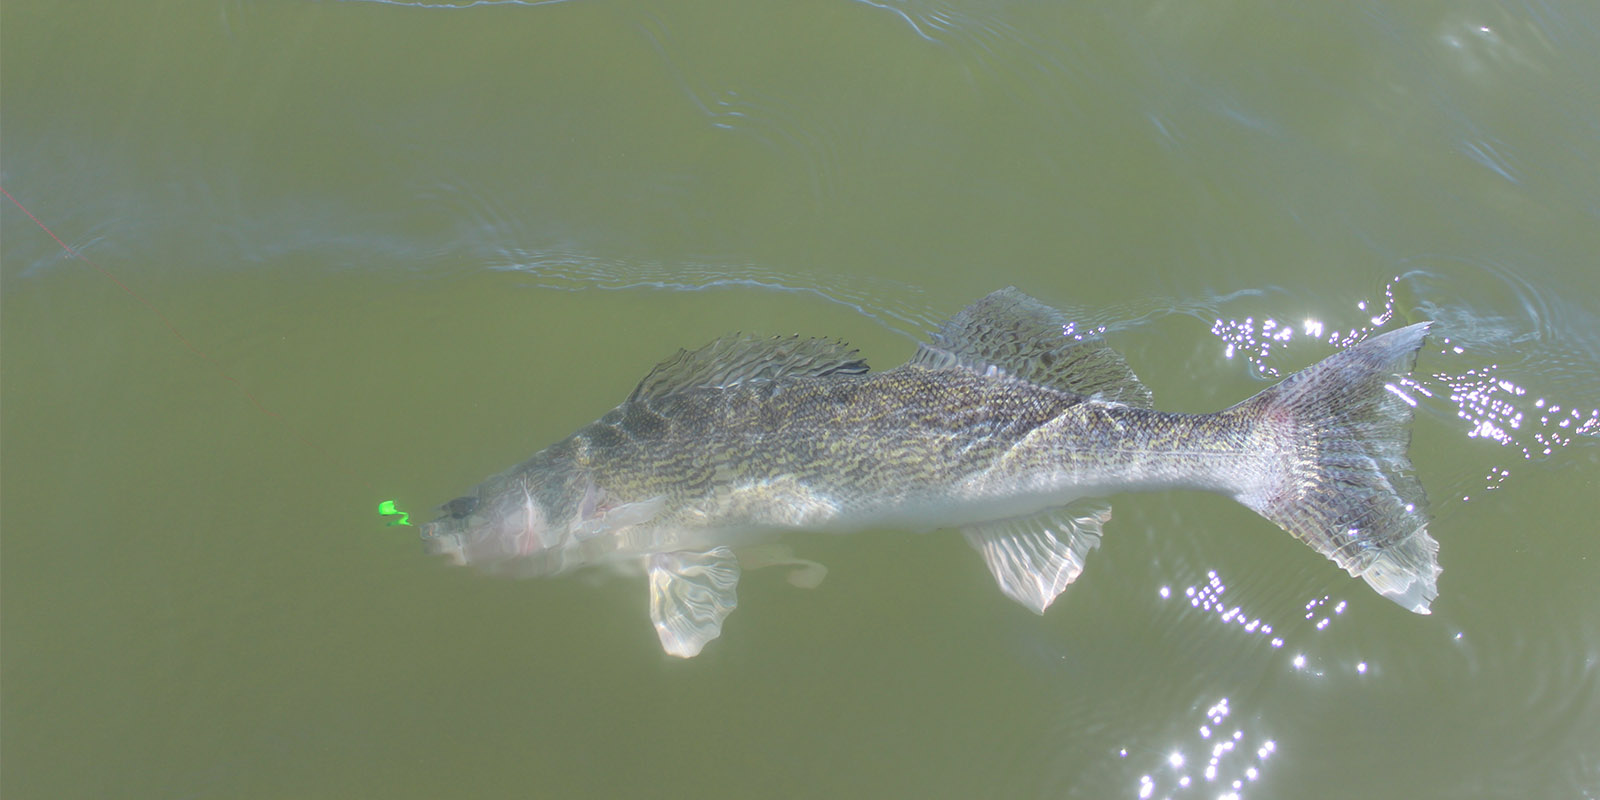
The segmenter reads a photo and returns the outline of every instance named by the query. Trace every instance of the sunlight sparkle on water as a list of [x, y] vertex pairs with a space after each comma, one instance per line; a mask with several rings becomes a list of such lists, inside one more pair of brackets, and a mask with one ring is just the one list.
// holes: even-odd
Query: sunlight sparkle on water
[[[1206, 612], [1205, 617], [1231, 626], [1236, 625], [1246, 633], [1267, 635], [1269, 647], [1282, 649], [1287, 641], [1284, 636], [1273, 635], [1274, 626], [1258, 617], [1249, 617], [1241, 606], [1228, 604], [1223, 597], [1228, 587], [1216, 570], [1207, 570], [1207, 581], [1202, 585], [1190, 585], [1182, 592], [1191, 607]], [[1312, 634], [1325, 631], [1350, 608], [1346, 600], [1334, 600], [1327, 594], [1309, 600], [1303, 605], [1304, 617]], [[1312, 659], [1302, 650], [1289, 659], [1293, 669], [1319, 678], [1325, 674], [1320, 670], [1309, 668]], [[1165, 600], [1175, 594], [1167, 584], [1158, 588], [1158, 594]], [[1370, 666], [1364, 661], [1353, 667], [1358, 674], [1366, 674]], [[1199, 731], [1202, 738], [1209, 738], [1213, 730], [1203, 726]], [[1220, 719], [1213, 719], [1212, 724], [1220, 723]], [[1345, 664], [1352, 662], [1340, 659]], [[1207, 717], [1214, 716], [1208, 711]]]
[[[1466, 424], [1462, 430], [1469, 439], [1490, 441], [1516, 451], [1523, 460], [1543, 459], [1574, 442], [1579, 437], [1600, 437], [1600, 408], [1564, 405], [1540, 396], [1503, 374], [1498, 363], [1458, 364], [1454, 369], [1440, 368], [1424, 359], [1423, 367], [1436, 370], [1429, 374], [1400, 377], [1387, 389], [1413, 408], [1424, 403], [1453, 413]], [[1305, 317], [1298, 327], [1270, 318], [1216, 319], [1210, 332], [1223, 340], [1225, 358], [1240, 356], [1250, 361], [1264, 377], [1281, 378], [1280, 370], [1270, 362], [1278, 348], [1288, 346], [1296, 335], [1345, 349], [1376, 333], [1395, 318], [1395, 277], [1384, 287], [1382, 302], [1359, 301], [1354, 308], [1364, 316], [1345, 327], [1317, 317]], [[1436, 355], [1452, 360], [1471, 360], [1476, 356], [1436, 323], [1429, 340], [1437, 345]], [[1503, 483], [1509, 474], [1501, 468], [1490, 476], [1491, 487]], [[1446, 399], [1454, 408], [1443, 405]]]
[[[1237, 605], [1230, 607], [1221, 599], [1227, 588], [1214, 569], [1207, 572], [1207, 584], [1199, 587], [1192, 585], [1185, 588], [1184, 595], [1189, 601], [1192, 607], [1216, 614], [1216, 618], [1223, 622], [1237, 625], [1247, 632], [1267, 634], [1272, 633], [1272, 625], [1264, 623], [1259, 617], [1250, 617]], [[1164, 599], [1171, 597], [1170, 587], [1162, 586], [1157, 592]]]
[[[1204, 787], [1221, 785], [1232, 790], [1231, 796], [1237, 797], [1244, 786], [1260, 778], [1262, 765], [1277, 747], [1273, 739], [1264, 739], [1254, 746], [1245, 744], [1246, 734], [1244, 728], [1235, 728], [1230, 733], [1218, 736], [1209, 748], [1209, 755], [1198, 775], [1187, 771], [1191, 761], [1183, 747], [1170, 747], [1162, 758], [1166, 769], [1150, 769], [1138, 776], [1134, 793], [1143, 798], [1161, 796], [1166, 798], [1212, 796]], [[1214, 728], [1228, 718], [1232, 712], [1229, 699], [1224, 697], [1204, 710], [1203, 722], [1196, 727], [1202, 739], [1210, 738]], [[1126, 758], [1127, 748], [1118, 751]], [[1254, 758], [1250, 760], [1249, 753], [1253, 746]]]
[[1078, 331], [1076, 322], [1070, 322], [1062, 325], [1062, 335], [1073, 339], [1076, 341], [1099, 337], [1106, 332], [1107, 327], [1103, 325], [1089, 328], [1083, 331]]
[[[1231, 358], [1240, 353], [1259, 369], [1263, 375], [1277, 377], [1281, 374], [1277, 368], [1265, 363], [1275, 348], [1288, 344], [1294, 337], [1296, 329], [1292, 324], [1282, 323], [1272, 318], [1266, 318], [1258, 325], [1253, 317], [1247, 317], [1243, 320], [1215, 320], [1210, 332], [1225, 341], [1225, 357]], [[1382, 311], [1367, 318], [1368, 326], [1355, 326], [1342, 333], [1337, 330], [1325, 335], [1325, 325], [1320, 319], [1308, 318], [1301, 323], [1300, 330], [1306, 338], [1317, 339], [1342, 348], [1347, 348], [1365, 339], [1372, 331], [1388, 322], [1394, 315], [1393, 280], [1385, 288], [1385, 298]], [[1367, 311], [1369, 304], [1364, 300], [1357, 303], [1358, 310]]]
[[1386, 384], [1385, 387], [1388, 391], [1394, 394], [1413, 408], [1417, 407], [1417, 401], [1409, 395], [1402, 391], [1393, 384]]
[[[1329, 615], [1323, 617], [1314, 623], [1315, 629], [1319, 631], [1325, 630], [1331, 623], [1333, 617], [1342, 614], [1347, 606], [1346, 601], [1340, 600], [1333, 606]], [[1305, 606], [1305, 619], [1310, 620], [1316, 616], [1318, 609], [1327, 605], [1332, 599], [1327, 595], [1309, 601]]]
[[[1189, 735], [1163, 748], [1149, 747], [1135, 791], [1153, 798], [1216, 797], [1219, 790], [1234, 796], [1261, 778], [1264, 762], [1277, 751], [1275, 739], [1253, 739], [1251, 727], [1260, 724], [1260, 719], [1239, 719], [1230, 699], [1224, 696], [1205, 709]], [[1204, 579], [1177, 591], [1178, 581], [1160, 584], [1155, 588], [1160, 598], [1186, 600], [1189, 607], [1200, 613], [1191, 617], [1242, 629], [1248, 633], [1263, 633], [1265, 641], [1276, 651], [1293, 639], [1298, 647], [1290, 651], [1288, 665], [1293, 673], [1315, 680], [1329, 677], [1319, 666], [1337, 662], [1341, 674], [1353, 677], [1375, 674], [1374, 666], [1349, 654], [1330, 654], [1317, 650], [1316, 641], [1305, 640], [1344, 619], [1352, 608], [1350, 602], [1325, 594], [1307, 599], [1302, 606], [1303, 621], [1292, 619], [1276, 628], [1288, 628], [1287, 632], [1272, 636], [1275, 625], [1247, 615], [1242, 606], [1227, 602], [1228, 584], [1215, 568], [1204, 572]], [[1195, 754], [1204, 753], [1203, 763]], [[1126, 747], [1119, 752], [1127, 758]]]
[[[1498, 363], [1454, 373], [1437, 372], [1433, 377], [1447, 388], [1449, 400], [1456, 405], [1456, 416], [1467, 424], [1467, 438], [1487, 440], [1516, 451], [1524, 461], [1549, 457], [1558, 449], [1571, 445], [1579, 436], [1600, 436], [1600, 409], [1591, 409], [1586, 412], [1568, 406], [1564, 412], [1561, 405], [1541, 396], [1527, 401], [1531, 394], [1526, 388], [1500, 376]], [[1490, 472], [1484, 488], [1497, 488], [1509, 477], [1509, 470], [1496, 465]]]

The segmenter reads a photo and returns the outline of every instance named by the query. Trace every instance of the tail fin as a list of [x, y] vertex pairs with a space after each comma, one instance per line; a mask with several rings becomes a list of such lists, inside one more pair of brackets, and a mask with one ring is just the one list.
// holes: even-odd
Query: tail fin
[[1239, 414], [1254, 425], [1258, 441], [1275, 455], [1271, 478], [1236, 496], [1240, 501], [1300, 539], [1385, 596], [1416, 613], [1426, 614], [1436, 593], [1438, 543], [1427, 534], [1426, 498], [1406, 455], [1414, 401], [1393, 380], [1410, 372], [1429, 323], [1421, 323], [1378, 336], [1330, 357], [1223, 413]]

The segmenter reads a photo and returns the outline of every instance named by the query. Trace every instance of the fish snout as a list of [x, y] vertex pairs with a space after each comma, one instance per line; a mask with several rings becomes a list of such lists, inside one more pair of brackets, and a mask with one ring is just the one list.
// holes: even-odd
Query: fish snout
[[441, 517], [420, 526], [419, 533], [426, 554], [447, 556], [456, 565], [468, 563], [466, 534], [472, 528], [472, 515], [481, 503], [477, 497], [468, 495], [455, 498], [438, 507]]
[[474, 496], [459, 497], [442, 505], [440, 517], [420, 527], [419, 534], [427, 554], [445, 556], [457, 565], [486, 564], [535, 555], [547, 548], [549, 532], [542, 509], [529, 492], [519, 491], [495, 493], [485, 498]]
[[419, 527], [419, 535], [423, 545], [424, 553], [430, 556], [444, 556], [457, 565], [463, 565], [467, 561], [462, 537], [459, 531], [453, 530], [449, 518], [445, 518], [426, 523]]

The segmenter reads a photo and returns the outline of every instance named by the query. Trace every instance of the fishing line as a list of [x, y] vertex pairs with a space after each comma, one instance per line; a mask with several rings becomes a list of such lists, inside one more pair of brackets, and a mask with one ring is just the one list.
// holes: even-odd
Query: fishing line
[[[226, 371], [221, 364], [184, 336], [173, 322], [153, 304], [110, 272], [69, 245], [1, 185], [0, 192], [65, 251], [74, 258], [88, 265], [133, 298], [149, 312], [159, 319], [171, 335], [189, 351], [202, 360], [212, 373], [231, 384], [260, 412], [275, 420], [297, 441], [323, 457], [323, 461], [348, 477], [353, 478], [371, 489], [375, 489], [372, 483], [337, 464], [326, 449], [298, 430], [280, 415], [266, 406], [237, 379]], [[379, 514], [383, 516], [399, 515], [402, 519], [389, 522], [388, 526], [409, 525], [409, 515], [396, 509], [393, 499], [379, 503]]]

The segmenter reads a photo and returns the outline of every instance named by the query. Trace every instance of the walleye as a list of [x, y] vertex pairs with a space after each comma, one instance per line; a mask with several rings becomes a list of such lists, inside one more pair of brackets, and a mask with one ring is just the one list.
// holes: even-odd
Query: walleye
[[829, 339], [726, 337], [658, 364], [623, 403], [591, 424], [442, 506], [443, 516], [420, 529], [427, 550], [458, 562], [525, 574], [552, 575], [594, 565], [641, 565], [648, 576], [650, 614], [665, 652], [685, 658], [698, 654], [734, 608], [742, 555], [748, 568], [774, 561], [771, 541], [793, 530], [845, 532], [879, 527], [960, 529], [1008, 596], [1040, 615], [1080, 573], [1111, 512], [1099, 497], [1126, 490], [1195, 489], [1230, 495], [1410, 611], [1426, 614], [1436, 593], [1438, 543], [1428, 535], [1424, 496], [1406, 455], [1413, 401], [1396, 382], [1410, 370], [1429, 323], [1394, 330], [1342, 351], [1231, 408], [1211, 414], [1160, 413], [1123, 358], [1101, 341], [1066, 336], [1064, 315], [1011, 287], [993, 293], [958, 313], [902, 366], [872, 373], [856, 351]]

